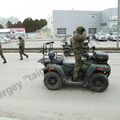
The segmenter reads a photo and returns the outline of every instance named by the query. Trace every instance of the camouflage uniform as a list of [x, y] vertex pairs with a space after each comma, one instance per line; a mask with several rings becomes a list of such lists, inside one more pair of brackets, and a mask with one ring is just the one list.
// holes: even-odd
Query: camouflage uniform
[[2, 63], [6, 63], [7, 62], [4, 56], [2, 50], [2, 46], [0, 42], [0, 52], [1, 58], [5, 61]]
[[83, 27], [79, 26], [76, 30], [77, 31], [73, 33], [72, 42], [72, 47], [75, 57], [75, 63], [73, 75], [73, 80], [76, 80], [74, 81], [78, 80], [80, 68], [82, 64], [82, 57], [83, 47], [83, 43], [85, 39], [85, 36], [82, 35], [82, 32], [85, 32], [85, 29]]
[[19, 39], [19, 48], [20, 60], [23, 60], [23, 56], [22, 55], [26, 56], [27, 59], [28, 57], [28, 55], [24, 53], [25, 45], [24, 39], [21, 37], [17, 38]]

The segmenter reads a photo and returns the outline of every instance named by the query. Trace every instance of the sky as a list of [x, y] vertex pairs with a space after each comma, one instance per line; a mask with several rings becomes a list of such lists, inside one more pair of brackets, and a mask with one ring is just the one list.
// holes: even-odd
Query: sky
[[53, 10], [83, 10], [96, 11], [103, 10], [109, 8], [113, 8], [117, 7], [117, 1], [119, 0], [1, 0], [0, 5], [0, 17], [5, 17], [5, 18], [13, 16], [19, 18], [22, 22], [25, 18], [30, 17], [34, 19], [46, 19], [51, 15]]

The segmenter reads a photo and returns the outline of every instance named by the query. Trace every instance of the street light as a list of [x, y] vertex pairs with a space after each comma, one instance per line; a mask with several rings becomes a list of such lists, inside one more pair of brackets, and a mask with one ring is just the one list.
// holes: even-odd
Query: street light
[[120, 29], [120, 0], [118, 0], [118, 14], [117, 27], [117, 48], [119, 48], [119, 41]]

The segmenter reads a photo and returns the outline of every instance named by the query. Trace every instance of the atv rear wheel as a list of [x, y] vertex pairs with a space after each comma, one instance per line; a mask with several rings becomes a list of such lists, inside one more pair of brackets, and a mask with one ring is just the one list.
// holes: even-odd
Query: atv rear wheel
[[64, 49], [63, 51], [65, 56], [70, 56], [71, 55], [71, 51], [68, 49]]
[[106, 90], [109, 84], [108, 79], [105, 75], [100, 73], [97, 73], [93, 75], [88, 84], [88, 88], [93, 91], [97, 92], [101, 92], [105, 90], [105, 88]]
[[55, 72], [49, 72], [45, 75], [44, 79], [44, 83], [47, 88], [51, 90], [56, 90], [61, 88], [63, 84], [63, 82], [59, 74]]

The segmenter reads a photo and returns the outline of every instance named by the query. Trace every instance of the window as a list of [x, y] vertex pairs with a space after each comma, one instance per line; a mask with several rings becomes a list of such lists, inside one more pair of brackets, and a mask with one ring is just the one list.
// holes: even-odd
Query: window
[[96, 32], [96, 28], [89, 28], [88, 32], [89, 30], [89, 34], [95, 34]]
[[66, 34], [66, 28], [57, 28], [57, 34]]
[[101, 23], [100, 26], [107, 26], [107, 23]]

